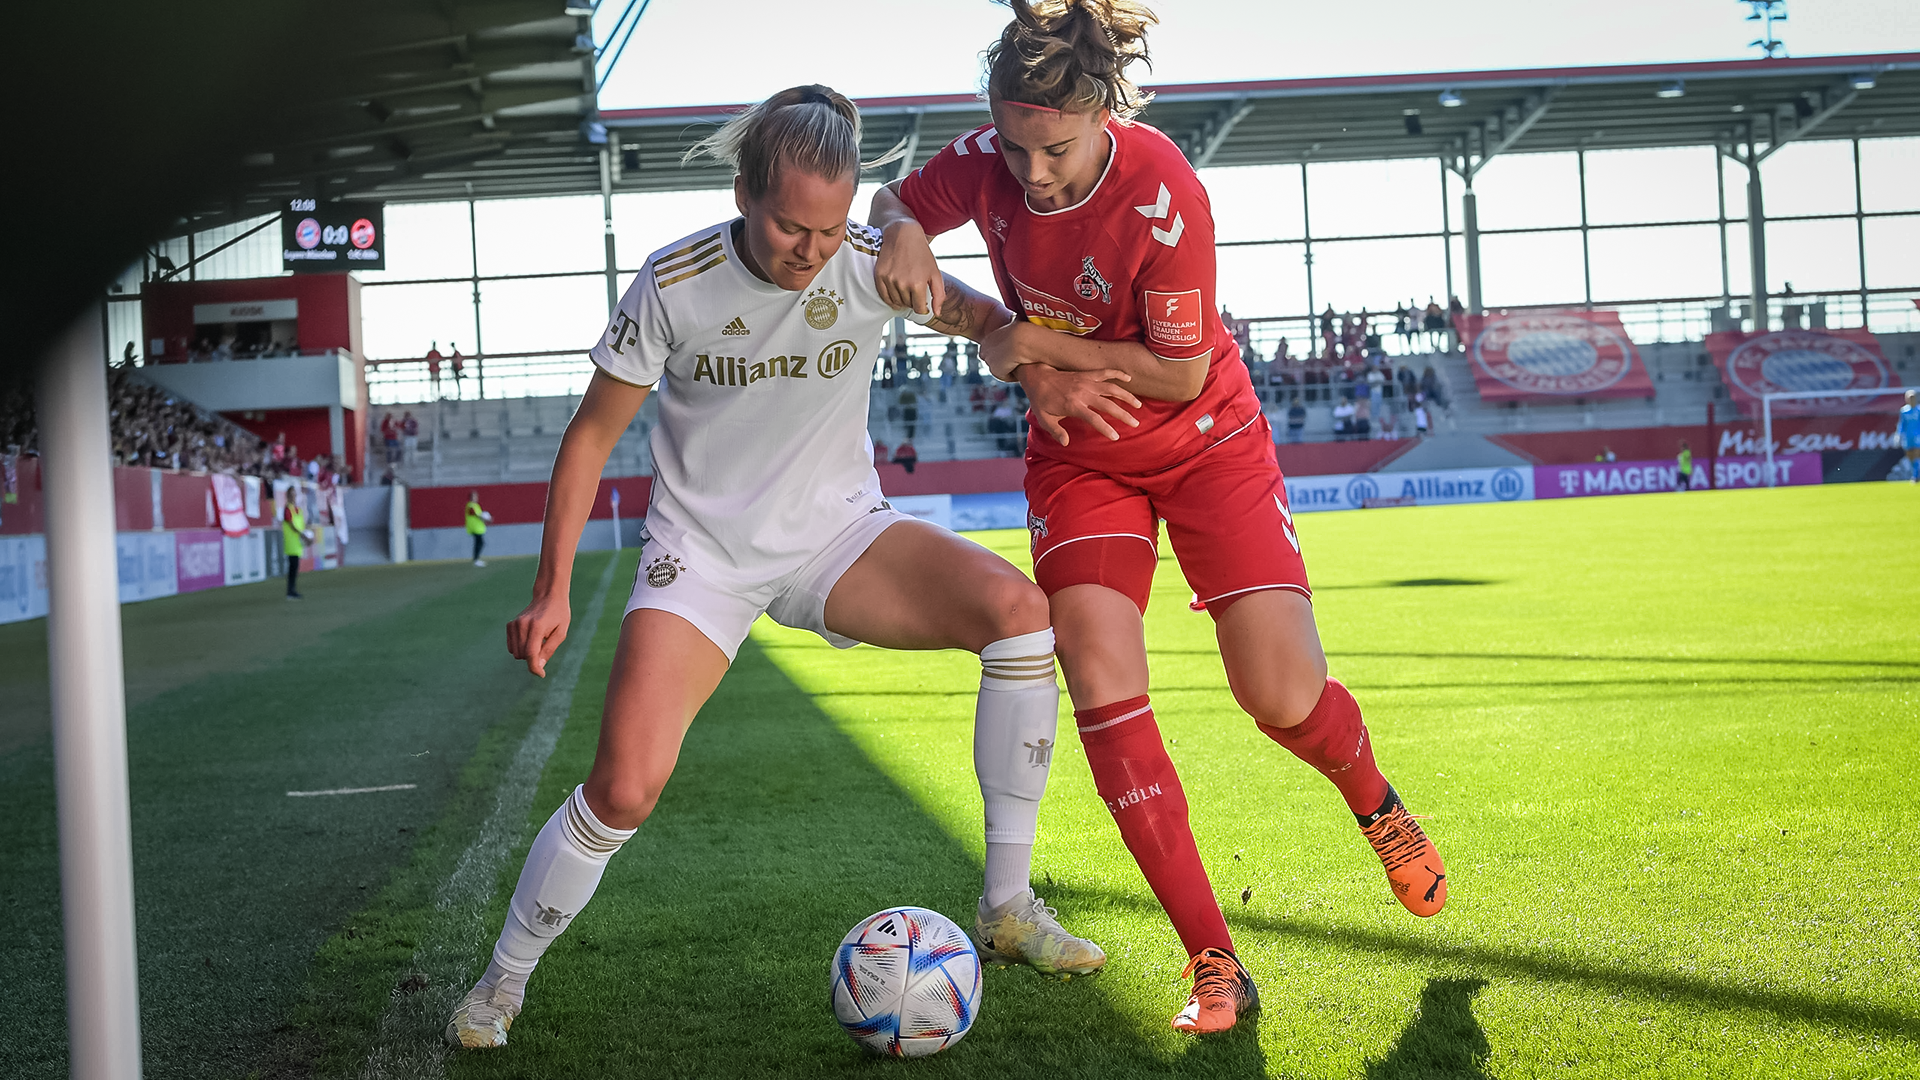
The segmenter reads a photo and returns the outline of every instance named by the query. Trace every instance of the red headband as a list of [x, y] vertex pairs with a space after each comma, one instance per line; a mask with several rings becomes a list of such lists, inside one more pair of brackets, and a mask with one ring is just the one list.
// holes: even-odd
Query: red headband
[[1061, 110], [1046, 106], [1017, 101], [1002, 99], [1003, 104], [1021, 107], [1038, 111], [1056, 114], [1060, 114]]

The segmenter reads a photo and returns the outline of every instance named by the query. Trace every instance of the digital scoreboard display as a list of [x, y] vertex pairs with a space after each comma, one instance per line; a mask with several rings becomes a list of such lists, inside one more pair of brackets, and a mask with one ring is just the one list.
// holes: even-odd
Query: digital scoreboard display
[[282, 213], [283, 269], [298, 272], [337, 272], [384, 269], [384, 246], [383, 204], [370, 202], [323, 202], [308, 198], [290, 199]]

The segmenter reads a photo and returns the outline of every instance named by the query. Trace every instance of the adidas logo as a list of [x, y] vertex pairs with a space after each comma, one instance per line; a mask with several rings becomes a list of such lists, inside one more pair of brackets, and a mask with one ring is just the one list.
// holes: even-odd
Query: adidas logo
[[736, 317], [723, 329], [722, 334], [737, 336], [750, 334], [751, 332], [740, 317]]

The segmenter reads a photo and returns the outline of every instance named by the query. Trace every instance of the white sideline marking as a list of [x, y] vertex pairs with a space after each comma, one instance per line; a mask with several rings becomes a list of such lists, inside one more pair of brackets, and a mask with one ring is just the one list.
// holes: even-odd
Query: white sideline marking
[[494, 806], [434, 899], [432, 916], [413, 957], [413, 971], [427, 976], [427, 986], [417, 993], [392, 993], [374, 1044], [358, 1075], [363, 1080], [397, 1078], [439, 1080], [445, 1076], [444, 1026], [490, 956], [494, 932], [486, 911], [508, 855], [517, 849], [525, 830], [535, 789], [569, 713], [574, 689], [588, 648], [597, 633], [618, 557], [609, 561], [550, 673], [536, 719], [525, 735], [497, 790]]
[[348, 788], [308, 791], [286, 791], [287, 797], [306, 797], [346, 795], [416, 789], [419, 785], [411, 783], [405, 783], [370, 787]]

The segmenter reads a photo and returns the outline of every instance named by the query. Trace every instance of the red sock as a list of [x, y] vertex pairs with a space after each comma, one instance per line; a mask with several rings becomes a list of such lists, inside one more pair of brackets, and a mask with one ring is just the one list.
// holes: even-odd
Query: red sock
[[1125, 843], [1191, 956], [1207, 948], [1233, 949], [1231, 938], [1198, 853], [1189, 821], [1187, 800], [1153, 717], [1146, 695], [1074, 713], [1098, 792], [1113, 815]]
[[1391, 787], [1376, 766], [1369, 735], [1356, 700], [1338, 680], [1329, 677], [1319, 701], [1303, 722], [1291, 728], [1280, 729], [1257, 725], [1268, 737], [1328, 777], [1338, 789], [1352, 812], [1362, 817], [1373, 814], [1385, 801]]

